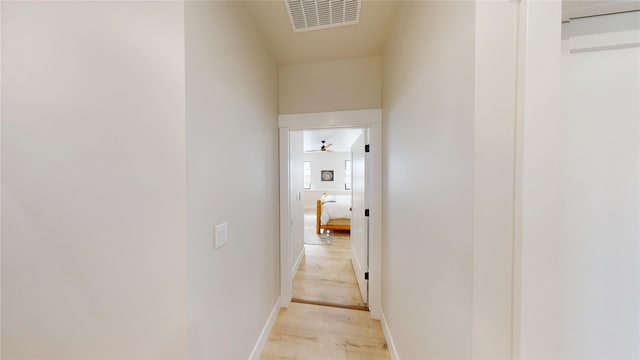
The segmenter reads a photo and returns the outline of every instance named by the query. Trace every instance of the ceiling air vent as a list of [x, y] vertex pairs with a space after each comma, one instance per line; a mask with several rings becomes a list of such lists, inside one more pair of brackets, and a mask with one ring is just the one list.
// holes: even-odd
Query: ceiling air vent
[[291, 24], [294, 32], [299, 32], [324, 29], [341, 26], [358, 24], [361, 6], [361, 0], [284, 0], [286, 4]]

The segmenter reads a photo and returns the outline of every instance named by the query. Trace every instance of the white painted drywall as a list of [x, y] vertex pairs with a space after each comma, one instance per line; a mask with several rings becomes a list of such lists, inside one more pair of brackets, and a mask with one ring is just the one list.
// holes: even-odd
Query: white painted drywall
[[517, 157], [516, 230], [516, 258], [514, 300], [514, 341], [514, 357], [526, 359], [556, 359], [559, 353], [560, 339], [559, 320], [561, 313], [557, 299], [561, 293], [558, 269], [558, 248], [563, 236], [562, 170], [563, 134], [560, 79], [561, 4], [557, 1], [549, 2], [525, 1], [521, 6], [519, 45], [519, 92]]
[[[626, 46], [638, 43], [638, 20], [627, 22], [618, 15], [579, 20], [569, 26], [561, 44], [560, 2], [524, 2], [521, 23], [526, 26], [521, 30], [522, 39], [520, 84], [518, 182], [518, 264], [515, 331], [519, 340], [515, 347], [515, 357], [526, 359], [607, 359], [616, 358], [635, 359], [640, 356], [640, 317], [638, 305], [640, 297], [639, 210], [640, 158], [640, 83], [640, 50]], [[615, 29], [633, 23], [634, 29]], [[578, 33], [571, 31], [575, 23]]]
[[[562, 66], [563, 92], [567, 96], [565, 104], [566, 127], [563, 189], [566, 233], [561, 242], [558, 253], [561, 259], [558, 276], [561, 283], [561, 357], [582, 359], [591, 358], [640, 358], [640, 165], [640, 47], [640, 12], [571, 20], [567, 25], [569, 32], [564, 48]], [[621, 29], [624, 23], [633, 25], [632, 29]], [[597, 50], [592, 47], [624, 47]], [[637, 47], [625, 48], [629, 40]]]
[[348, 110], [371, 109], [381, 108], [381, 57], [367, 57], [301, 65], [283, 66], [279, 68], [279, 114], [287, 114], [337, 111]]
[[[2, 262], [2, 248], [1, 244], [2, 224], [2, 196], [1, 185], [0, 188], [0, 274], [1, 276]], [[2, 180], [2, 165], [1, 167], [2, 159], [2, 145], [1, 147], [2, 139], [1, 133], [2, 105], [2, 101], [0, 100], [0, 184]], [[0, 295], [0, 357], [2, 356], [2, 310], [2, 298]], [[0, 4], [0, 29], [2, 29], [2, 7]], [[0, 82], [0, 99], [2, 95], [2, 90], [1, 79]], [[0, 52], [2, 48], [2, 36], [0, 36]], [[2, 58], [0, 55], [0, 69], [2, 69]], [[0, 293], [1, 295], [1, 287], [0, 289]]]
[[404, 20], [396, 24], [384, 52], [384, 117], [385, 169], [383, 245], [383, 310], [399, 357], [432, 359], [453, 358], [496, 359], [510, 357], [512, 341], [512, 287], [514, 174], [518, 3], [506, 1], [485, 2], [432, 2], [403, 4], [398, 16]]
[[383, 192], [382, 297], [383, 311], [399, 357], [409, 359], [467, 359], [471, 357], [473, 212], [474, 96], [475, 2], [408, 2], [401, 5], [396, 18], [403, 19], [395, 24], [384, 51], [383, 136]]
[[185, 144], [184, 26], [183, 5], [179, 2], [2, 2], [2, 358], [115, 359], [187, 358], [187, 288]]
[[[189, 356], [198, 359], [229, 359], [248, 358], [279, 296], [278, 136], [277, 127], [277, 67], [243, 5], [238, 2], [186, 2], [185, 7], [187, 122], [187, 155], [189, 254]], [[213, 249], [213, 231], [215, 224], [228, 222], [228, 244], [218, 249]]]
[[[351, 153], [331, 152], [326, 152], [322, 153], [304, 153], [304, 161], [311, 161], [311, 179], [312, 183], [311, 190], [304, 190], [304, 208], [310, 210], [315, 210], [317, 205], [316, 202], [325, 192], [329, 195], [351, 195], [351, 190], [345, 190], [345, 161], [351, 159]], [[321, 170], [334, 170], [334, 181], [321, 181]]]
[[509, 359], [511, 354], [512, 336], [513, 224], [516, 86], [518, 1], [477, 1], [475, 24], [475, 98], [473, 188], [473, 295], [472, 328], [472, 355], [474, 359]]
[[[311, 161], [311, 191], [345, 191], [345, 161], [351, 159], [351, 153], [325, 152], [320, 153], [304, 153], [304, 161]], [[334, 181], [321, 181], [321, 170], [334, 170]]]

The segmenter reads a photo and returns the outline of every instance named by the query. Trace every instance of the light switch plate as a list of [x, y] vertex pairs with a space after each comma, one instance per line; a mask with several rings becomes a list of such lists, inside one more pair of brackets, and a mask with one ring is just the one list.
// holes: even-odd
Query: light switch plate
[[228, 239], [227, 222], [223, 223], [215, 226], [215, 249], [219, 248], [224, 245], [228, 242]]

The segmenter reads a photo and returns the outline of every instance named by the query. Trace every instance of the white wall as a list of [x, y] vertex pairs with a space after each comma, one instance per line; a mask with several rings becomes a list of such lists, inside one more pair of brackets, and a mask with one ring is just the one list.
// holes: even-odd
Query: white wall
[[[524, 2], [522, 37], [528, 39], [521, 50], [522, 66], [519, 82], [523, 85], [521, 89], [519, 159], [519, 188], [518, 243], [520, 281], [516, 301], [519, 318], [515, 325], [519, 340], [515, 355], [525, 359], [605, 359], [616, 358], [635, 359], [640, 356], [640, 278], [639, 230], [640, 214], [639, 186], [640, 182], [640, 104], [640, 52], [638, 48], [638, 13], [571, 21], [561, 55], [560, 3]], [[622, 29], [625, 25], [633, 24], [633, 28]], [[627, 16], [634, 17], [632, 21], [624, 21]]]
[[[304, 161], [311, 161], [311, 189], [304, 191], [305, 209], [315, 209], [317, 200], [321, 197], [324, 192], [331, 195], [351, 195], [351, 190], [345, 190], [345, 161], [351, 159], [351, 153], [331, 152], [323, 153], [304, 153]], [[334, 170], [334, 181], [321, 181], [320, 175], [322, 170]]]
[[[2, 139], [1, 133], [2, 125], [1, 127], [2, 111], [2, 103], [1, 99], [2, 95], [2, 87], [0, 79], [0, 184], [2, 177], [2, 145], [1, 147]], [[2, 248], [1, 244], [2, 225], [2, 197], [1, 184], [0, 187], [0, 274], [1, 276], [2, 262]], [[2, 356], [2, 310], [2, 296], [0, 295], [0, 359]], [[2, 29], [2, 18], [3, 20], [2, 11], [2, 7], [0, 4], [0, 29]], [[2, 63], [2, 56], [0, 56], [0, 73], [1, 75]], [[0, 53], [2, 48], [2, 37], [0, 34]], [[0, 286], [0, 293], [1, 295], [1, 284]]]
[[475, 98], [473, 187], [473, 225], [473, 295], [472, 328], [472, 355], [474, 359], [510, 359], [512, 340], [513, 223], [514, 186], [515, 126], [516, 97], [518, 2], [502, 0], [476, 2], [475, 54]]
[[[278, 196], [277, 67], [242, 4], [235, 2], [187, 2], [185, 6], [187, 122], [187, 161], [189, 232], [189, 353], [191, 357], [203, 359], [225, 358], [230, 359], [247, 358], [278, 298], [279, 290]], [[218, 249], [213, 249], [213, 233], [215, 224], [228, 222], [229, 243]]]
[[2, 2], [2, 355], [2, 359], [23, 358], [51, 359], [182, 358], [187, 357], [187, 287], [184, 80], [184, 49], [183, 4], [175, 2]]
[[[0, 276], [2, 273], [2, 235], [1, 237], [2, 231], [2, 192], [0, 188]], [[0, 100], [0, 183], [2, 178], [2, 101]], [[0, 295], [0, 359], [2, 356], [2, 296]], [[2, 6], [0, 6], [0, 29], [2, 29]], [[0, 36], [0, 51], [2, 51], [2, 36]], [[0, 82], [0, 99], [2, 98], [2, 85]], [[2, 56], [0, 56], [0, 74], [2, 67]], [[1, 294], [2, 290], [0, 287], [0, 294]]]
[[[559, 277], [562, 284], [562, 340], [561, 357], [571, 358], [640, 358], [640, 200], [640, 125], [640, 12], [636, 12], [572, 20], [568, 25], [569, 38], [565, 42], [562, 67], [563, 90], [566, 96], [566, 130], [563, 190], [565, 194], [565, 236], [558, 250], [562, 260], [559, 269]], [[624, 24], [631, 24], [633, 29], [625, 29]], [[635, 44], [636, 48], [624, 48], [629, 44]], [[614, 48], [601, 49], [602, 45]]]
[[[311, 161], [311, 190], [318, 191], [345, 191], [345, 161], [351, 159], [351, 153], [333, 152], [329, 153], [304, 153], [304, 161]], [[334, 181], [322, 181], [320, 175], [322, 170], [334, 170]]]
[[302, 65], [282, 66], [279, 70], [279, 114], [287, 114], [336, 111], [381, 108], [381, 57], [368, 57]]
[[560, 340], [558, 322], [560, 315], [557, 298], [561, 292], [558, 280], [558, 245], [562, 239], [562, 193], [561, 184], [562, 134], [560, 73], [561, 3], [557, 1], [542, 2], [525, 0], [520, 7], [521, 13], [519, 37], [519, 89], [516, 185], [516, 228], [514, 308], [515, 357], [526, 359], [557, 359]]
[[383, 128], [383, 191], [382, 298], [383, 310], [400, 359], [468, 359], [471, 355], [473, 196], [474, 78], [475, 4], [471, 2], [408, 2], [401, 5], [396, 17], [403, 20], [396, 23], [384, 49]]
[[502, 359], [510, 357], [512, 349], [512, 320], [514, 164], [515, 150], [518, 3], [509, 1], [483, 2], [433, 2], [404, 4], [398, 16], [404, 21], [396, 24], [384, 52], [384, 130], [386, 187], [382, 190], [387, 211], [384, 215], [383, 270], [383, 309], [399, 358], [443, 359], [447, 358]]

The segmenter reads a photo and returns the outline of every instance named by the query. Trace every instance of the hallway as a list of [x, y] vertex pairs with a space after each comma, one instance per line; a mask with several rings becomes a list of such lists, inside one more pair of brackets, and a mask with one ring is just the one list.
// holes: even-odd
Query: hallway
[[391, 359], [379, 320], [371, 319], [369, 313], [364, 311], [297, 303], [291, 303], [289, 308], [281, 309], [275, 324], [260, 358], [265, 360], [270, 359]]
[[[293, 299], [290, 307], [281, 309], [260, 359], [390, 359], [380, 322], [371, 318], [369, 311], [354, 308], [367, 308], [360, 295], [350, 259], [350, 232], [336, 232], [331, 244], [305, 244], [305, 256], [296, 273], [293, 284]], [[305, 211], [305, 237], [315, 237], [315, 211]], [[317, 304], [341, 305], [345, 307], [326, 306]]]
[[[266, 358], [521, 359], [640, 359], [640, 39], [640, 1], [596, 1], [448, 1], [300, 0], [230, 1], [28, 1], [0, 1], [1, 209], [0, 359], [249, 359]], [[350, 255], [349, 247], [314, 245], [299, 268], [303, 253], [301, 230], [305, 182], [296, 190], [282, 180], [305, 175], [289, 167], [287, 149], [302, 142], [300, 130], [369, 129], [369, 157], [374, 163], [373, 200], [351, 213], [370, 218], [368, 252], [359, 226], [353, 226], [350, 238], [358, 284], [371, 312], [290, 302], [297, 269], [302, 271], [294, 290], [316, 298], [337, 290], [338, 297], [319, 301], [362, 305], [340, 277], [334, 284], [313, 273], [333, 274], [320, 262], [329, 250]], [[289, 5], [306, 6], [312, 21], [319, 14], [313, 6], [335, 6], [359, 10], [358, 23], [309, 31], [294, 29]], [[347, 162], [327, 166], [311, 161], [311, 178], [333, 183], [342, 193], [354, 188], [338, 179]], [[317, 155], [335, 153], [338, 142], [316, 143]], [[351, 272], [349, 260], [336, 265], [336, 276]], [[290, 204], [300, 209], [291, 216]]]

